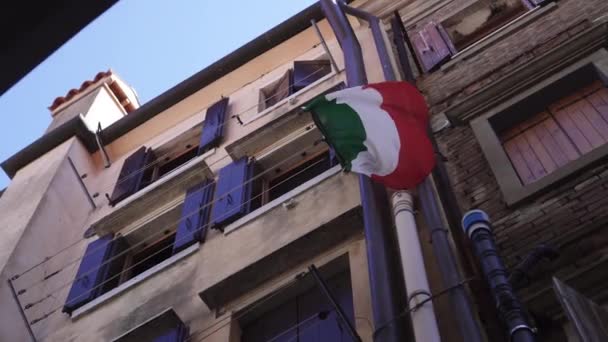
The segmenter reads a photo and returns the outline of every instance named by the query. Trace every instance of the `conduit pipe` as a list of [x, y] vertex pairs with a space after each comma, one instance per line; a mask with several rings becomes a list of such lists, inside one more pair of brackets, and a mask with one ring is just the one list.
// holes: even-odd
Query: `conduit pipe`
[[[406, 191], [396, 191], [392, 197], [392, 203], [403, 274], [407, 284], [408, 306], [411, 311], [410, 315], [414, 332], [416, 342], [440, 342], [440, 338], [439, 331], [433, 307], [432, 301], [428, 300], [431, 295], [415, 219], [413, 212], [413, 199], [411, 194]], [[425, 300], [424, 304], [420, 305]]]
[[523, 306], [517, 297], [508, 278], [508, 272], [498, 252], [488, 216], [483, 210], [471, 210], [464, 215], [462, 221], [462, 227], [471, 240], [475, 254], [479, 259], [481, 267], [495, 300], [500, 315], [507, 327], [511, 342], [532, 342], [536, 341], [533, 329], [528, 324]]

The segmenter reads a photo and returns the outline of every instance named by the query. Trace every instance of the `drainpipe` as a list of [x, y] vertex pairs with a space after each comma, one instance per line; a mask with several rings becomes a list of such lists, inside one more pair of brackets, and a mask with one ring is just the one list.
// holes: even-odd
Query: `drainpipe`
[[[359, 175], [359, 184], [366, 242], [374, 327], [387, 327], [374, 333], [374, 341], [399, 342], [406, 341], [405, 324], [391, 324], [399, 314], [405, 296], [402, 284], [397, 276], [398, 264], [398, 259], [393, 257], [395, 243], [391, 230], [390, 210], [386, 190], [383, 186], [374, 182], [367, 176]], [[357, 86], [367, 84], [367, 80], [360, 45], [340, 5], [333, 0], [320, 0], [321, 7], [343, 51], [348, 86]]]
[[[412, 310], [410, 315], [416, 341], [421, 342], [440, 342], [440, 336], [434, 311], [432, 301], [428, 300], [431, 296], [430, 289], [426, 272], [418, 233], [413, 211], [413, 199], [411, 194], [406, 191], [398, 191], [393, 194], [392, 198], [392, 202], [398, 241], [402, 264], [403, 274], [407, 284], [408, 304], [408, 308]], [[419, 306], [425, 299], [425, 303]]]
[[495, 300], [499, 312], [502, 319], [507, 326], [511, 342], [535, 342], [534, 330], [529, 326], [523, 306], [517, 297], [508, 279], [508, 272], [499, 255], [491, 228], [488, 215], [483, 210], [471, 210], [464, 215], [462, 221], [462, 227], [471, 240], [475, 254], [479, 259], [481, 267]]
[[[448, 296], [463, 338], [466, 342], [479, 342], [483, 341], [479, 327], [474, 319], [474, 314], [470, 302], [463, 286], [460, 273], [456, 265], [456, 259], [449, 243], [447, 236], [448, 231], [443, 225], [438, 204], [439, 200], [434, 191], [430, 175], [417, 187], [426, 221], [431, 233], [432, 243], [444, 284], [449, 289]], [[369, 22], [379, 58], [383, 68], [385, 79], [391, 81], [396, 79], [390, 60], [378, 18], [362, 10], [350, 7], [341, 1], [340, 6], [348, 13]], [[430, 139], [434, 142], [432, 133], [429, 129]], [[412, 70], [408, 70], [409, 74], [413, 74]], [[407, 283], [405, 287], [411, 287]], [[406, 282], [410, 281], [406, 277]], [[402, 257], [402, 263], [405, 262]], [[399, 248], [403, 249], [404, 245]]]

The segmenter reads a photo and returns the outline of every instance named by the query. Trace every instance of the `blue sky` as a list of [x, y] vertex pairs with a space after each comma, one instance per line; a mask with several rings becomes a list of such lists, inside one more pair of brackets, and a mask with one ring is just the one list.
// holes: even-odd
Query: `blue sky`
[[[74, 37], [8, 91], [0, 97], [0, 114], [4, 121], [0, 128], [0, 160], [3, 161], [39, 137], [50, 123], [51, 117], [47, 108], [56, 96], [64, 95], [70, 88], [79, 87], [84, 80], [92, 78], [97, 72], [111, 68], [136, 90], [143, 104], [188, 77], [315, 2], [315, 0], [225, 0], [219, 1], [197, 0], [121, 0]], [[0, 171], [0, 190], [6, 186], [10, 179]]]

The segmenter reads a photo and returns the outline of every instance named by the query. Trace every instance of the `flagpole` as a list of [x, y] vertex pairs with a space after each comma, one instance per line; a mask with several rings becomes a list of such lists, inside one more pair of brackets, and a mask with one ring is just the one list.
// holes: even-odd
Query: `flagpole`
[[[405, 326], [409, 323], [403, 318], [403, 324], [393, 324], [399, 316], [401, 308], [406, 308], [405, 292], [400, 279], [398, 257], [394, 258], [396, 241], [392, 233], [391, 213], [386, 190], [382, 185], [374, 182], [368, 177], [360, 174], [359, 179], [360, 194], [363, 216], [367, 253], [374, 326], [383, 328], [374, 332], [374, 341], [389, 342], [397, 342], [406, 341]], [[342, 9], [336, 1], [328, 0], [320, 0], [321, 7], [343, 51], [346, 71], [347, 81], [349, 87], [368, 84], [360, 45]]]

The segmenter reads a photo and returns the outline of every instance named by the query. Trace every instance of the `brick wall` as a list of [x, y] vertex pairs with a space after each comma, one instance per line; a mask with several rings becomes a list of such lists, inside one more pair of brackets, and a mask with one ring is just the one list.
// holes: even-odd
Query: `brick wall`
[[[450, 178], [463, 211], [479, 207], [488, 212], [494, 222], [498, 243], [508, 267], [513, 267], [538, 243], [549, 243], [559, 248], [561, 255], [559, 260], [550, 265], [542, 265], [533, 284], [521, 292], [532, 311], [554, 318], [558, 315], [559, 307], [550, 287], [550, 276], [556, 275], [595, 299], [608, 300], [608, 291], [603, 285], [608, 279], [608, 257], [608, 214], [608, 163], [591, 166], [557, 184], [549, 190], [510, 208], [504, 203], [500, 189], [467, 122], [438, 133], [437, 138], [440, 150], [449, 159], [446, 164]], [[438, 113], [507, 73], [527, 61], [552, 48], [583, 29], [590, 26], [593, 19], [608, 13], [608, 0], [561, 0], [557, 7], [499, 42], [464, 60], [458, 62], [446, 70], [438, 70], [419, 79], [419, 87], [426, 96], [433, 113]], [[440, 20], [469, 1], [455, 1], [414, 26], [414, 31], [430, 19]]]

